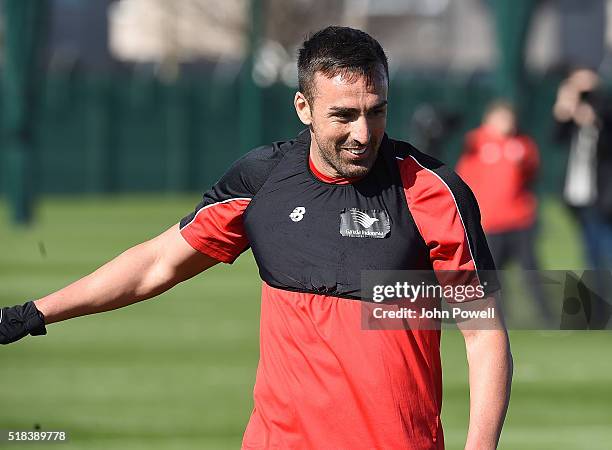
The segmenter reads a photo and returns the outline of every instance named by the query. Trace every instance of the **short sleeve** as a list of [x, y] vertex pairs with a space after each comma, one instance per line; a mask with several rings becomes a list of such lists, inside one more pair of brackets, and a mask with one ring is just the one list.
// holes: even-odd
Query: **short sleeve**
[[253, 150], [235, 162], [216, 184], [204, 194], [202, 200], [191, 213], [183, 218], [180, 222], [180, 231], [183, 238], [195, 249], [222, 262], [231, 263], [243, 252], [249, 248], [249, 244], [243, 221], [243, 215], [249, 204], [282, 156], [277, 146], [265, 146]]
[[435, 271], [451, 271], [472, 272], [488, 294], [499, 289], [499, 283], [495, 271], [495, 266], [480, 221], [480, 214], [476, 200], [470, 189], [454, 172], [435, 160], [420, 153], [408, 156], [400, 162], [400, 166], [407, 202], [418, 230], [429, 250], [431, 264]]

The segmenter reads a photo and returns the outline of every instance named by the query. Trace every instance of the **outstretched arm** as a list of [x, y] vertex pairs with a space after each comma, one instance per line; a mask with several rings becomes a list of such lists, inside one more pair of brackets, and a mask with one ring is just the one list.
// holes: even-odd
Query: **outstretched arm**
[[193, 249], [181, 235], [177, 224], [157, 237], [129, 249], [91, 274], [54, 293], [33, 302], [28, 302], [23, 305], [0, 309], [0, 344], [8, 344], [16, 341], [29, 334], [36, 335], [46, 334], [45, 325], [75, 317], [120, 308], [155, 296], [169, 289], [178, 283], [194, 276], [219, 262], [215, 259]]
[[231, 263], [247, 248], [249, 243], [243, 224], [242, 216], [251, 199], [267, 178], [268, 174], [282, 156], [271, 147], [264, 147], [246, 155], [235, 163], [212, 188], [207, 191], [194, 211], [181, 221], [181, 231], [178, 224], [155, 238], [129, 249], [91, 274], [60, 290], [41, 299], [18, 306], [0, 309], [0, 344], [9, 344], [29, 334], [37, 335], [46, 333], [44, 325], [75, 317], [115, 309], [158, 295], [180, 282], [196, 275], [221, 261]]
[[161, 294], [175, 285], [215, 265], [218, 261], [193, 249], [180, 235], [179, 226], [175, 225], [155, 238], [130, 248], [92, 273], [65, 287], [34, 302], [37, 309], [44, 315], [46, 325], [71, 318], [120, 308]]

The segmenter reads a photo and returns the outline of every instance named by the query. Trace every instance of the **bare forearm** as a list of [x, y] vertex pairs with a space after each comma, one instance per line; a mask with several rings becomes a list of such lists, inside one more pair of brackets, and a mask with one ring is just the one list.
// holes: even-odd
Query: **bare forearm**
[[193, 249], [181, 236], [178, 223], [151, 240], [131, 248], [120, 255], [91, 274], [54, 293], [35, 301], [36, 308], [42, 313], [47, 324], [79, 316], [115, 309], [156, 296], [180, 282], [188, 279], [217, 264], [217, 260]]
[[159, 294], [172, 286], [172, 278], [169, 273], [164, 273], [156, 264], [156, 255], [150, 243], [144, 243], [129, 249], [91, 274], [54, 293], [35, 301], [35, 305], [43, 314], [47, 324], [75, 317], [119, 308], [154, 296]]
[[466, 345], [469, 368], [470, 394], [470, 422], [465, 450], [477, 449], [482, 450], [496, 449], [507, 410], [510, 395], [513, 364], [508, 339], [505, 330], [481, 330], [466, 338]]

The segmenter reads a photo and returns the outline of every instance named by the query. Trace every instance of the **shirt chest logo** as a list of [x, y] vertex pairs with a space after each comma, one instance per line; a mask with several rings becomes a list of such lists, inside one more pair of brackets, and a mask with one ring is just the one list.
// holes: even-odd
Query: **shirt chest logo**
[[345, 237], [366, 238], [385, 238], [390, 231], [390, 221], [388, 213], [383, 210], [363, 210], [356, 208], [343, 209], [340, 214], [340, 234]]
[[306, 211], [304, 207], [296, 207], [289, 216], [292, 221], [294, 222], [298, 222], [302, 220]]

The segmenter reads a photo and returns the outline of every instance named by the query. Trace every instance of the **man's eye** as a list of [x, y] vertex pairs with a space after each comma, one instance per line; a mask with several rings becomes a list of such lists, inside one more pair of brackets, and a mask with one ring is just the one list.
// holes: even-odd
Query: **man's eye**
[[352, 119], [352, 115], [347, 113], [339, 113], [334, 115], [337, 119], [344, 121], [349, 121]]

